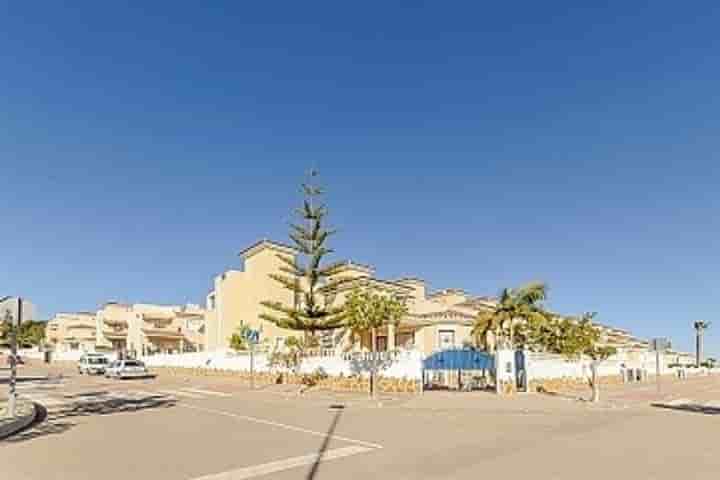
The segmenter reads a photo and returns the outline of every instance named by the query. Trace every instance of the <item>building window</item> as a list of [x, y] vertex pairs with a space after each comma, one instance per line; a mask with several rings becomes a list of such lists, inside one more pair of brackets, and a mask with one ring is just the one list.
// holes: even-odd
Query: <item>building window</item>
[[441, 350], [450, 349], [455, 346], [455, 330], [438, 330], [438, 346]]
[[210, 310], [214, 310], [216, 306], [216, 299], [214, 295], [213, 295], [208, 298], [208, 307]]
[[414, 348], [414, 332], [410, 332], [408, 333], [398, 333], [396, 342], [399, 347], [404, 348]]
[[386, 336], [378, 336], [376, 339], [377, 351], [382, 352], [384, 352], [388, 350], [388, 337]]

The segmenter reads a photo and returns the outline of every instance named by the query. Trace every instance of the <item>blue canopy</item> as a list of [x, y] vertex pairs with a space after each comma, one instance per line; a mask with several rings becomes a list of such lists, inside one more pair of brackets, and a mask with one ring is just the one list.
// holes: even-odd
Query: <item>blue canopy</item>
[[494, 363], [493, 356], [485, 352], [472, 349], [451, 349], [434, 353], [422, 361], [424, 370], [489, 370], [494, 368]]

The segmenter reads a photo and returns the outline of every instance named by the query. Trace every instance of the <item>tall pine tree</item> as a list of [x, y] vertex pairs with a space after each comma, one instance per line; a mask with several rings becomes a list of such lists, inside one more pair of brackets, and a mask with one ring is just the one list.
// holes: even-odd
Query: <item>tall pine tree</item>
[[296, 211], [303, 223], [291, 224], [290, 239], [298, 253], [294, 258], [288, 255], [278, 254], [278, 258], [284, 263], [280, 272], [269, 276], [294, 294], [294, 301], [291, 306], [275, 301], [265, 301], [261, 303], [268, 310], [259, 317], [282, 328], [305, 332], [313, 335], [317, 332], [332, 330], [343, 326], [345, 318], [344, 308], [333, 306], [337, 288], [348, 279], [334, 277], [338, 270], [338, 265], [323, 265], [323, 260], [333, 252], [327, 245], [328, 238], [336, 232], [323, 226], [328, 212], [326, 206], [319, 200], [325, 191], [312, 183], [318, 172], [312, 170], [308, 183], [301, 185], [304, 196], [303, 206]]

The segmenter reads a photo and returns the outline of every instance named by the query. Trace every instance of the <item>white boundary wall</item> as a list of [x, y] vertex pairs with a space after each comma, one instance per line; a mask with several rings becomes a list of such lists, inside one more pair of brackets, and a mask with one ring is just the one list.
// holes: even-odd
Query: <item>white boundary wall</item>
[[[250, 371], [250, 354], [245, 352], [237, 353], [229, 351], [210, 352], [175, 354], [166, 354], [147, 356], [139, 358], [150, 367], [202, 368], [214, 370]], [[332, 376], [369, 375], [371, 364], [371, 360], [362, 356], [345, 355], [314, 356], [306, 357], [301, 361], [300, 373], [311, 373], [319, 369]], [[421, 378], [422, 366], [422, 357], [420, 353], [415, 351], [401, 351], [387, 359], [378, 361], [379, 365], [379, 374], [386, 377], [416, 379]], [[268, 361], [268, 356], [264, 353], [256, 353], [254, 357], [254, 370], [258, 372], [266, 372], [271, 370]]]
[[[118, 355], [114, 352], [86, 352], [79, 350], [62, 352], [54, 351], [51, 352], [51, 361], [65, 361], [76, 362], [80, 360], [81, 356], [87, 353], [99, 353], [104, 355], [111, 361], [115, 360]], [[37, 349], [25, 349], [18, 351], [21, 357], [37, 360], [43, 360], [45, 352], [38, 351]]]
[[[542, 353], [529, 353], [528, 378], [532, 380], [543, 379], [576, 378], [588, 378], [591, 374], [590, 366], [592, 361], [588, 359], [570, 361], [559, 355]], [[645, 370], [648, 375], [656, 375], [656, 361], [654, 352], [644, 353], [639, 359], [629, 359], [622, 353], [609, 358], [601, 363], [598, 369], [599, 376], [606, 376], [621, 375], [624, 369], [636, 369]], [[663, 365], [661, 356], [661, 374], [675, 373], [675, 369], [670, 369]]]

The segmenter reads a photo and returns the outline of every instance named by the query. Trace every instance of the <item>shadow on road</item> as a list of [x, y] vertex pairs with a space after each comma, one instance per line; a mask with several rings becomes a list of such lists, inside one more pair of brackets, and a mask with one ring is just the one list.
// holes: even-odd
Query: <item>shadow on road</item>
[[110, 392], [106, 390], [105, 391], [101, 391], [83, 392], [75, 394], [66, 394], [62, 396], [67, 399], [80, 398], [98, 397], [106, 395]]
[[165, 396], [153, 395], [141, 399], [123, 398], [110, 398], [99, 400], [89, 400], [76, 402], [49, 412], [46, 408], [41, 405], [37, 404], [39, 414], [34, 423], [22, 432], [6, 440], [7, 443], [18, 443], [42, 437], [61, 434], [76, 426], [75, 418], [96, 415], [110, 415], [119, 413], [161, 408], [167, 408], [175, 406], [176, 400]]
[[338, 424], [343, 411], [342, 407], [338, 408], [335, 408], [335, 415], [319, 449], [317, 457], [306, 477], [306, 480], [313, 480], [317, 474], [324, 455], [327, 450]]
[[684, 404], [672, 405], [655, 403], [651, 405], [654, 407], [671, 410], [682, 411], [695, 413], [699, 413], [709, 415], [720, 415], [720, 407], [715, 407], [707, 406], [696, 404]]
[[[21, 376], [15, 379], [17, 384], [27, 382], [48, 382], [54, 380], [47, 376]], [[4, 378], [0, 378], [0, 384], [8, 384], [10, 379], [6, 377], [2, 377]]]

